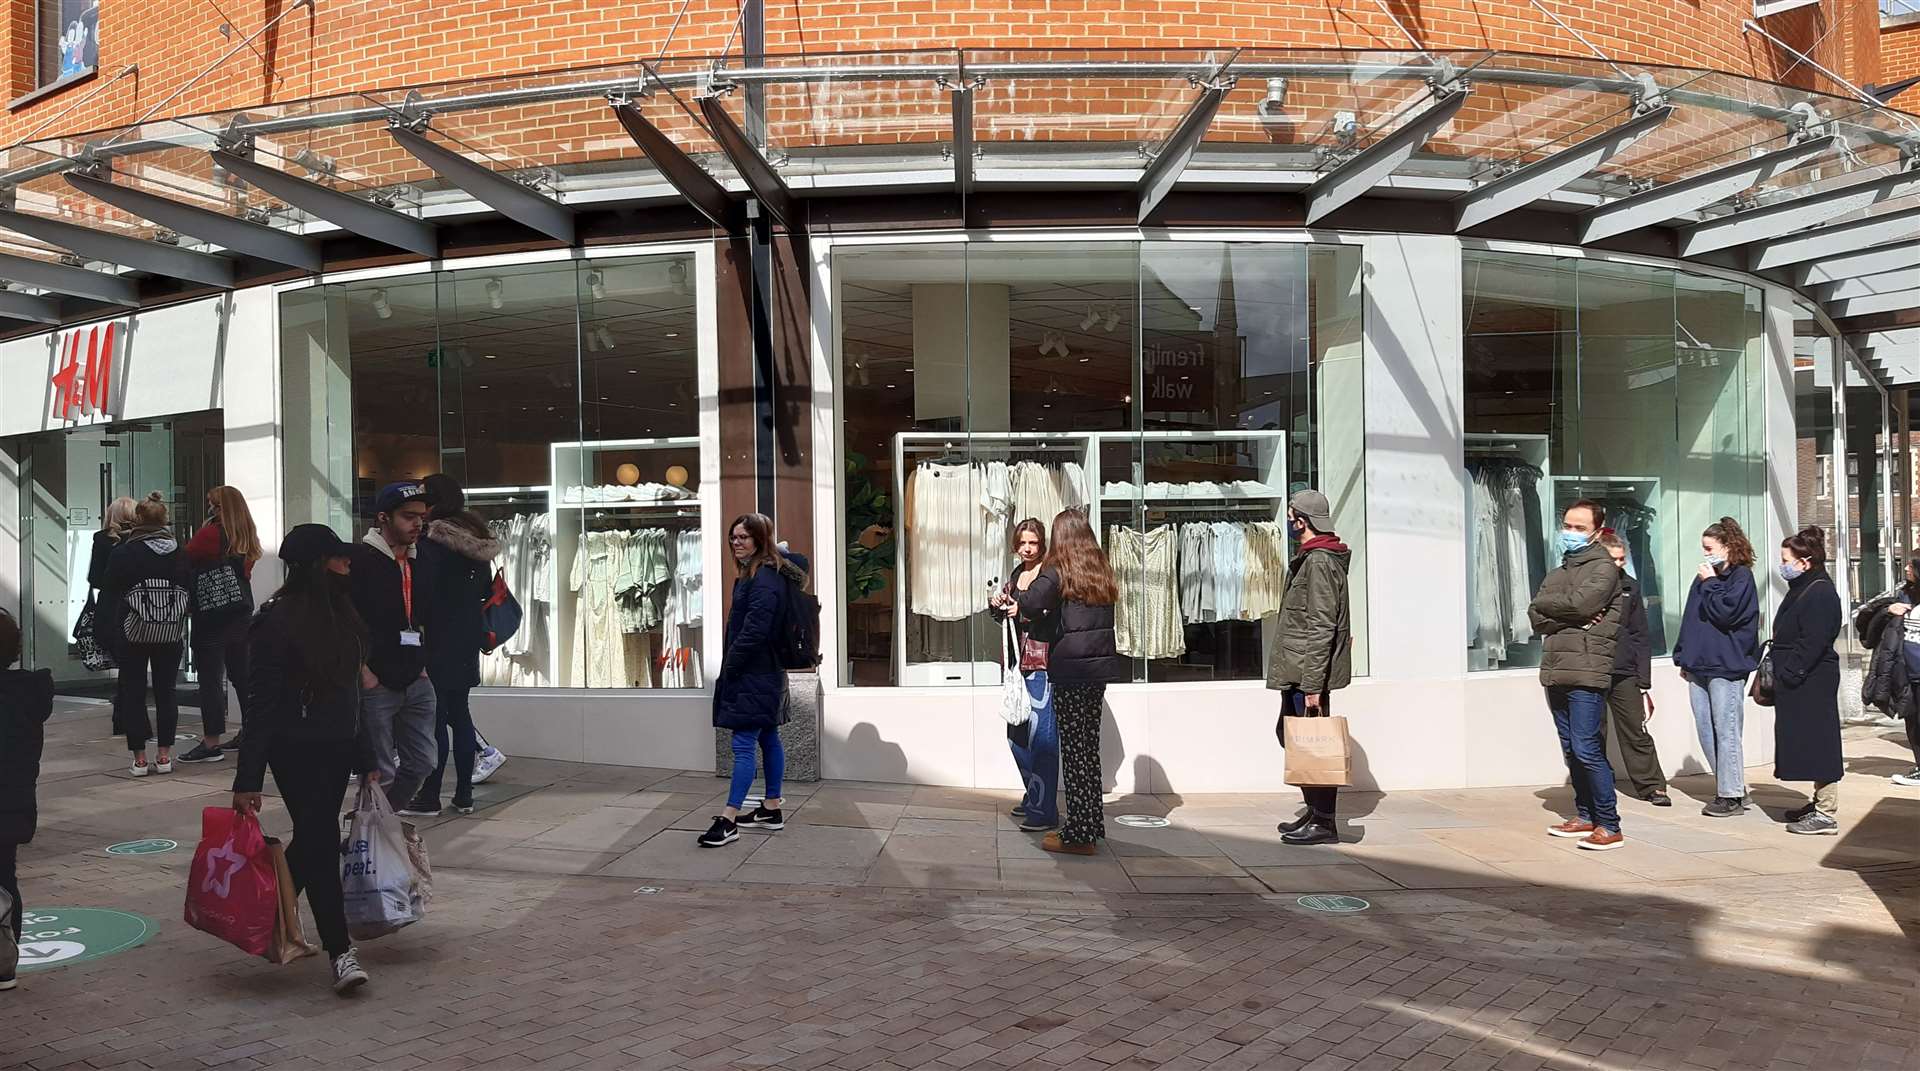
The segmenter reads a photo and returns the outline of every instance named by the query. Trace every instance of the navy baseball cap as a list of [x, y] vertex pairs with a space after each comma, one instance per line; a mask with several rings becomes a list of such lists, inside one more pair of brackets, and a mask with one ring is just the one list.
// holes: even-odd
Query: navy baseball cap
[[386, 485], [378, 493], [375, 500], [375, 513], [391, 513], [409, 501], [426, 498], [426, 491], [421, 483], [414, 481], [402, 481]]

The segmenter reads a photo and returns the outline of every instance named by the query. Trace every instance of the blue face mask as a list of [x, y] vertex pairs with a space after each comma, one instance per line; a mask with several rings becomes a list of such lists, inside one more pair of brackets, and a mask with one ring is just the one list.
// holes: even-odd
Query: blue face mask
[[1804, 574], [1805, 570], [1789, 562], [1782, 562], [1778, 568], [1779, 574], [1783, 580], [1790, 583]]
[[1563, 556], [1576, 552], [1588, 546], [1590, 542], [1590, 537], [1582, 534], [1563, 530], [1559, 534], [1559, 546]]

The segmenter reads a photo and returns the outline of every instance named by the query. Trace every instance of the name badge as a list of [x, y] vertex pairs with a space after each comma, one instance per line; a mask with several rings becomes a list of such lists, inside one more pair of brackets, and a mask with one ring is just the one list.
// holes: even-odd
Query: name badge
[[422, 645], [422, 633], [418, 630], [410, 629], [399, 632], [401, 646], [418, 647]]

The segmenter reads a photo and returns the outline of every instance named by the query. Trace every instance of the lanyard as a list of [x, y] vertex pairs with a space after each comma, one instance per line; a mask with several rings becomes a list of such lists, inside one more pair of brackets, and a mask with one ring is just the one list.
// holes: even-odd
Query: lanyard
[[401, 573], [403, 601], [408, 628], [413, 627], [412, 598], [412, 587], [410, 561], [410, 556], [402, 555], [396, 558]]

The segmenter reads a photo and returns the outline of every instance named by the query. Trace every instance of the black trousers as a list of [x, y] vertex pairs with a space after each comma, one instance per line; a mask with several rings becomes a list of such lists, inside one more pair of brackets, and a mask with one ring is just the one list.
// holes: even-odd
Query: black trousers
[[242, 724], [246, 715], [248, 668], [246, 635], [249, 618], [243, 616], [223, 629], [203, 638], [196, 630], [194, 648], [203, 736], [223, 736], [226, 732], [227, 698], [226, 681], [231, 679], [239, 696], [239, 707]]
[[[141, 752], [155, 736], [155, 719], [159, 746], [170, 748], [174, 745], [178, 719], [176, 691], [178, 671], [182, 656], [182, 645], [174, 644], [125, 644], [115, 653], [119, 668], [115, 702], [116, 718], [125, 732], [130, 752]], [[151, 677], [156, 718], [149, 719], [146, 701], [149, 676]]]
[[438, 758], [437, 765], [416, 794], [416, 800], [438, 804], [449, 754], [454, 758], [456, 781], [452, 799], [457, 804], [471, 804], [473, 793], [473, 774], [478, 746], [470, 705], [471, 686], [453, 683], [459, 675], [435, 674], [430, 670], [429, 674], [435, 690], [437, 701], [436, 725]]
[[269, 768], [294, 825], [286, 853], [297, 896], [303, 891], [312, 910], [322, 947], [333, 957], [352, 947], [345, 919], [340, 865], [341, 831], [340, 820], [349, 776], [353, 771], [354, 745], [353, 741], [324, 742], [276, 742], [268, 757]]
[[[1320, 706], [1317, 714], [1308, 713], [1305, 704], [1306, 693], [1296, 688], [1283, 689], [1281, 718], [1276, 722], [1276, 733], [1284, 749], [1285, 742], [1284, 729], [1286, 717], [1327, 716], [1331, 714], [1330, 704], [1331, 692], [1323, 692], [1319, 694]], [[1301, 786], [1302, 799], [1315, 819], [1331, 824], [1336, 817], [1338, 788], [1334, 786]]]
[[23, 910], [17, 874], [17, 859], [18, 845], [11, 842], [0, 842], [0, 888], [10, 896], [12, 904], [9, 921], [16, 946], [22, 932]]
[[1065, 816], [1060, 832], [1061, 841], [1068, 844], [1090, 844], [1105, 836], [1100, 749], [1100, 732], [1106, 683], [1058, 685], [1054, 687], [1055, 714], [1060, 738]]
[[1920, 769], [1920, 706], [1911, 706], [1904, 716], [1905, 728], [1909, 745], [1914, 755], [1916, 769]]
[[1635, 678], [1615, 676], [1607, 695], [1609, 718], [1602, 722], [1602, 748], [1606, 741], [1606, 727], [1610, 721], [1634, 796], [1643, 800], [1656, 793], [1665, 793], [1668, 788], [1653, 739], [1645, 728], [1646, 714], [1645, 700]]

